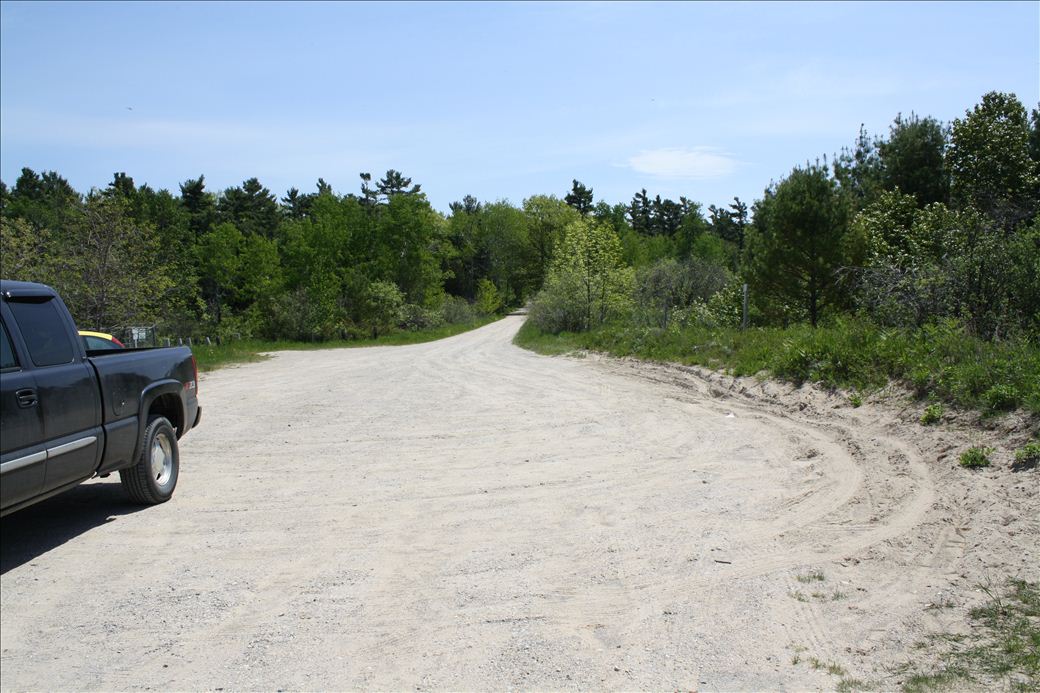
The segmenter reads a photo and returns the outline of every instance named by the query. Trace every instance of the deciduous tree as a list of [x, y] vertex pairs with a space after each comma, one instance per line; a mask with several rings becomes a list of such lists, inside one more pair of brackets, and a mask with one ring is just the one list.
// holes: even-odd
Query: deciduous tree
[[952, 124], [951, 140], [946, 159], [952, 177], [951, 192], [954, 204], [960, 207], [971, 206], [993, 218], [1007, 232], [1035, 214], [1037, 210], [1037, 165], [1029, 156], [1029, 129], [1025, 108], [1013, 94], [990, 92], [983, 96], [981, 103]]

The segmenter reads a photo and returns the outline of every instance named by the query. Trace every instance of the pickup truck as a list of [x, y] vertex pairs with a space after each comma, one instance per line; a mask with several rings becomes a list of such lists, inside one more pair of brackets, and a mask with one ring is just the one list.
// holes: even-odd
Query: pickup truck
[[5, 515], [73, 487], [90, 478], [118, 471], [123, 487], [133, 501], [144, 504], [164, 503], [172, 496], [179, 476], [178, 439], [200, 423], [196, 361], [187, 347], [87, 351], [67, 308], [55, 289], [36, 283], [0, 281], [0, 458], [0, 515]]

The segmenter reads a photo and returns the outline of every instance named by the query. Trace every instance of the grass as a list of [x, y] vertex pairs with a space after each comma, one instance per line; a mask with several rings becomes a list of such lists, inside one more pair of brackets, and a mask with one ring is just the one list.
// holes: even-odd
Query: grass
[[799, 590], [787, 592], [789, 596], [796, 601], [806, 603], [811, 601], [822, 602], [839, 601], [848, 597], [846, 593], [837, 590], [829, 593], [814, 590], [809, 596]]
[[518, 345], [550, 356], [583, 349], [724, 370], [735, 376], [769, 375], [795, 383], [812, 382], [828, 387], [852, 389], [860, 402], [863, 393], [877, 390], [893, 380], [907, 384], [920, 397], [945, 402], [989, 415], [1018, 408], [1040, 415], [1040, 343], [1026, 338], [992, 343], [971, 336], [953, 322], [913, 330], [881, 328], [866, 321], [847, 319], [813, 329], [808, 326], [748, 329], [692, 327], [680, 330], [662, 330], [626, 325], [607, 325], [585, 333], [546, 334], [529, 322], [522, 327], [515, 340]]
[[815, 657], [811, 657], [808, 661], [811, 667], [816, 670], [821, 670], [825, 671], [829, 674], [836, 676], [845, 676], [846, 671], [843, 667], [833, 662], [824, 662]]
[[972, 628], [969, 636], [958, 637], [939, 634], [925, 644], [925, 648], [936, 652], [938, 662], [933, 671], [923, 671], [907, 668], [902, 690], [909, 692], [956, 690], [967, 688], [1001, 688], [1016, 691], [1040, 690], [1040, 584], [1012, 578], [999, 595], [989, 588], [983, 588], [989, 598], [987, 602], [969, 612]]
[[319, 342], [278, 341], [256, 340], [242, 340], [213, 345], [197, 344], [192, 347], [200, 371], [210, 371], [237, 363], [257, 362], [265, 359], [264, 352], [292, 350], [310, 350], [365, 347], [376, 346], [395, 346], [428, 342], [449, 337], [484, 326], [496, 320], [494, 316], [467, 323], [459, 323], [415, 331], [400, 330], [372, 339], [350, 340], [339, 340]]
[[[988, 598], [985, 603], [969, 612], [971, 628], [968, 634], [939, 633], [914, 645], [914, 650], [920, 655], [928, 656], [934, 663], [925, 670], [908, 663], [893, 672], [901, 678], [901, 689], [906, 693], [927, 693], [941, 691], [984, 690], [1040, 691], [1040, 584], [1011, 578], [999, 594], [990, 588], [982, 587]], [[805, 657], [806, 647], [795, 646], [791, 664], [797, 666], [804, 661], [812, 668], [840, 678], [835, 690], [842, 692], [891, 689], [891, 685], [849, 677], [841, 665], [811, 656]]]

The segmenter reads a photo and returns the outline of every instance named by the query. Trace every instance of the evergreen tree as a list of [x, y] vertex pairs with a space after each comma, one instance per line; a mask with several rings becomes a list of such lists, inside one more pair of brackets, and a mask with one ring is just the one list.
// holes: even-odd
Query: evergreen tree
[[651, 218], [650, 227], [652, 235], [671, 237], [678, 231], [686, 212], [681, 204], [669, 199], [663, 199], [657, 194], [651, 206]]
[[845, 240], [848, 224], [848, 212], [846, 200], [824, 166], [815, 165], [793, 170], [789, 176], [766, 191], [765, 198], [756, 204], [753, 240], [749, 245], [751, 265], [750, 281], [765, 310], [784, 320], [803, 316], [815, 327], [826, 310], [840, 305], [843, 294], [835, 273], [846, 264]]
[[366, 171], [359, 174], [362, 182], [361, 187], [362, 194], [360, 200], [365, 207], [374, 208], [378, 201], [379, 192], [371, 187], [372, 175]]
[[306, 218], [309, 214], [313, 199], [313, 195], [301, 195], [297, 188], [291, 187], [281, 201], [284, 216], [288, 219], [298, 220]]
[[23, 168], [14, 186], [7, 194], [3, 208], [4, 215], [13, 218], [21, 218], [37, 230], [47, 228], [60, 233], [69, 221], [81, 208], [82, 198], [63, 177], [54, 171], [44, 172], [41, 176], [29, 168]]
[[890, 130], [889, 140], [879, 143], [879, 151], [882, 168], [882, 179], [885, 189], [890, 190], [898, 188], [901, 192], [914, 196], [920, 206], [938, 202], [947, 202], [949, 195], [949, 178], [944, 161], [946, 142], [946, 134], [941, 124], [933, 118], [920, 118], [911, 112], [910, 118], [904, 119], [898, 114]]
[[259, 235], [272, 240], [276, 235], [281, 215], [275, 196], [254, 177], [247, 180], [239, 187], [228, 188], [218, 201], [217, 210], [221, 221], [234, 224], [244, 235]]
[[216, 220], [216, 202], [214, 196], [205, 190], [204, 176], [200, 174], [199, 178], [187, 180], [179, 186], [181, 194], [180, 201], [188, 216], [188, 226], [196, 240], [209, 231]]
[[387, 202], [394, 196], [402, 194], [409, 194], [414, 195], [420, 192], [420, 184], [412, 185], [412, 179], [404, 176], [399, 172], [393, 169], [389, 169], [384, 177], [377, 182], [376, 189], [377, 194], [383, 196]]
[[629, 206], [629, 215], [632, 227], [637, 233], [648, 235], [652, 234], [652, 205], [648, 197], [646, 189], [644, 188], [634, 195], [632, 201]]
[[882, 164], [877, 140], [870, 137], [862, 124], [852, 153], [845, 147], [834, 159], [834, 177], [853, 202], [856, 209], [860, 209], [873, 201], [882, 188]]
[[110, 196], [121, 196], [127, 200], [133, 200], [137, 191], [133, 178], [129, 176], [124, 172], [117, 172], [113, 174], [113, 181], [109, 183], [103, 194]]
[[582, 216], [588, 216], [593, 207], [593, 189], [585, 187], [582, 183], [575, 179], [572, 182], [572, 191], [565, 196], [564, 200], [566, 204], [573, 208]]

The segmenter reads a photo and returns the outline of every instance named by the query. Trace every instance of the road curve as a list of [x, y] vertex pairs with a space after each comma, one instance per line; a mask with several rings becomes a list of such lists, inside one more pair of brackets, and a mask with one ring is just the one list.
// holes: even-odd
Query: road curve
[[808, 421], [750, 400], [724, 395], [707, 381], [663, 368], [605, 359], [541, 357], [511, 345], [522, 318], [511, 317], [451, 339], [411, 346], [275, 353], [268, 361], [216, 371], [201, 380], [204, 423], [183, 440], [180, 485], [171, 503], [141, 510], [123, 503], [117, 479], [98, 480], [4, 520], [1, 641], [2, 689], [667, 689], [798, 689], [834, 686], [829, 674], [793, 661], [801, 651], [826, 662], [881, 643], [922, 601], [910, 590], [948, 572], [957, 546], [940, 541], [919, 565], [888, 559], [913, 531], [915, 550], [941, 534], [924, 523], [935, 498], [934, 481], [913, 447], [875, 430], [832, 420]]

